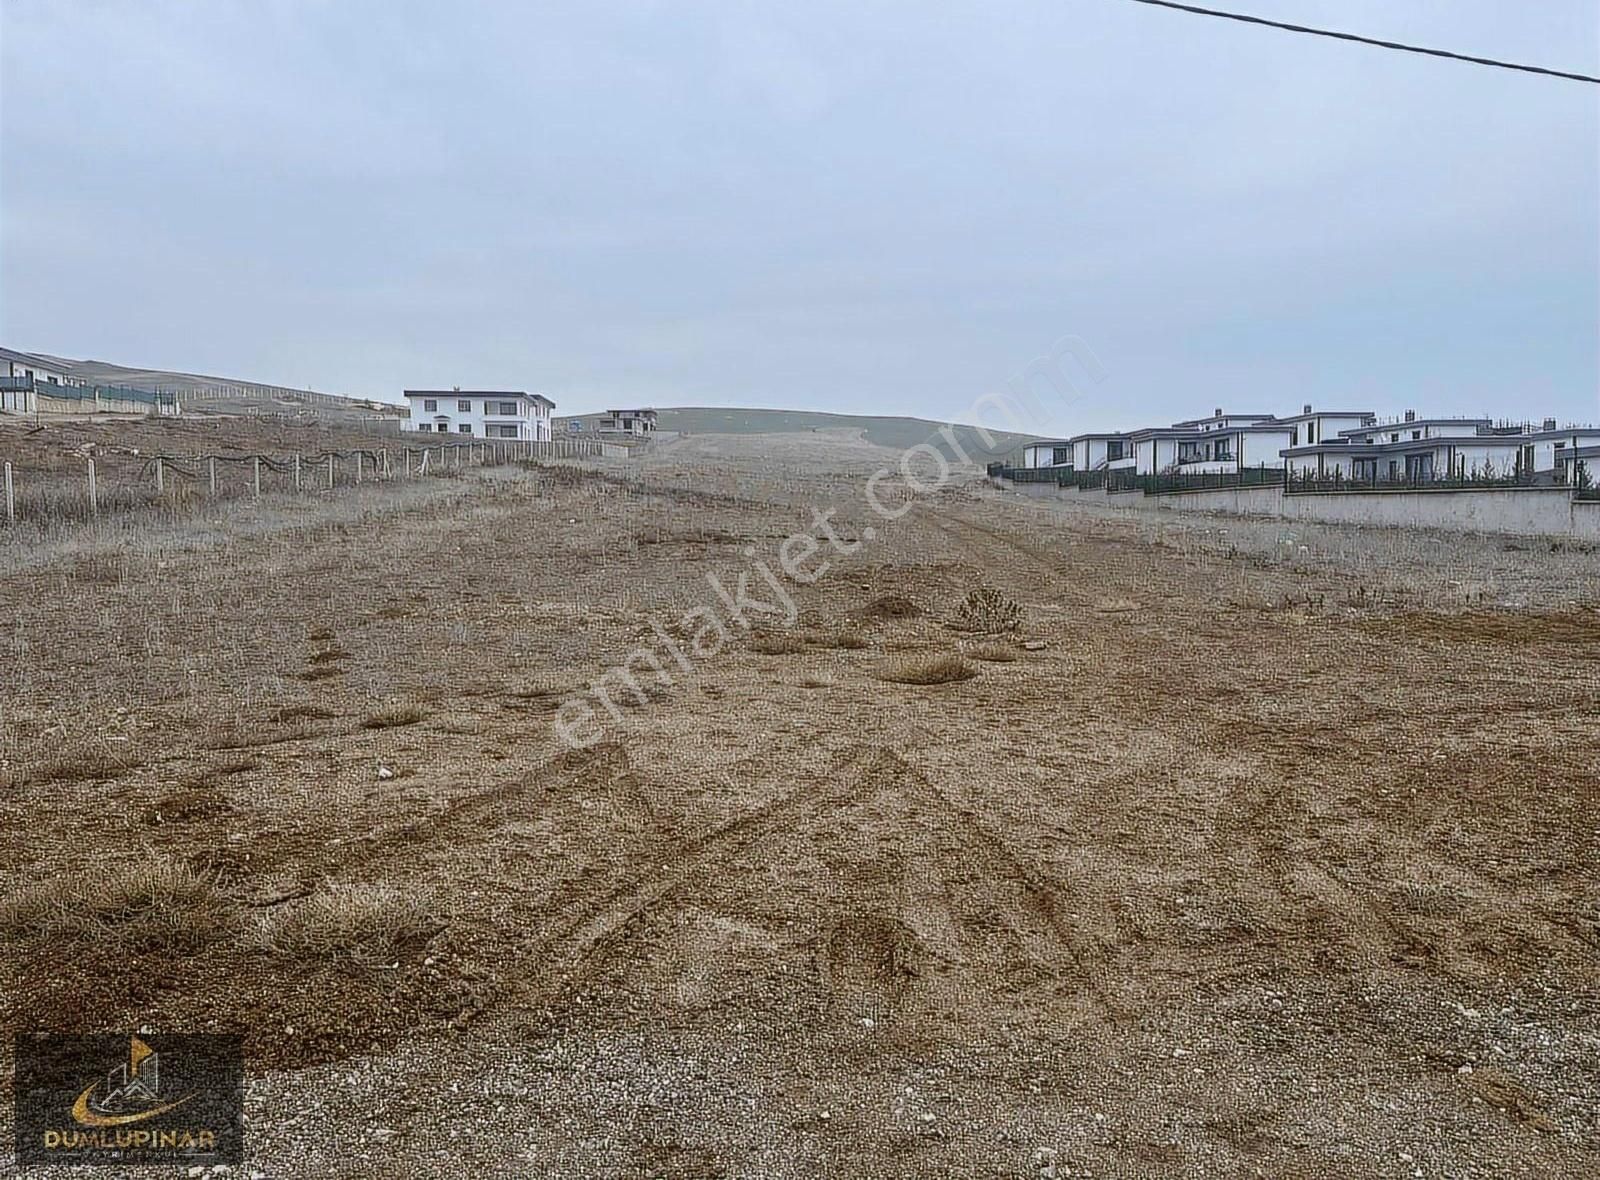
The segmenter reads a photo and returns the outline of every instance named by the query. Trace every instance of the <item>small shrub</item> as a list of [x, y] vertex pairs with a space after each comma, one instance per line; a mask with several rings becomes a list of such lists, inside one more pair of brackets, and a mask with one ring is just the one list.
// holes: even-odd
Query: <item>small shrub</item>
[[961, 629], [987, 634], [998, 634], [1016, 630], [1020, 624], [1020, 606], [997, 590], [990, 588], [981, 588], [970, 593], [957, 609], [955, 625]]
[[427, 717], [427, 711], [419, 705], [412, 703], [398, 703], [384, 706], [366, 717], [361, 726], [366, 729], [380, 729], [400, 727], [419, 723]]
[[173, 860], [149, 855], [138, 860], [63, 874], [24, 889], [0, 902], [0, 931], [10, 936], [49, 936], [91, 941], [124, 937], [173, 949], [195, 949], [224, 937], [234, 926], [232, 906], [216, 888], [214, 881]]
[[834, 647], [847, 650], [859, 650], [867, 648], [869, 644], [867, 639], [859, 633], [851, 631], [842, 631], [833, 637], [832, 642]]
[[390, 963], [405, 944], [422, 942], [440, 927], [427, 905], [414, 895], [386, 884], [336, 884], [284, 908], [263, 922], [260, 932], [261, 945], [273, 954], [302, 958], [344, 960], [365, 964]]
[[969, 679], [978, 673], [958, 655], [950, 652], [934, 655], [905, 655], [885, 661], [875, 672], [879, 679], [899, 683], [919, 685], [930, 685], [948, 683]]

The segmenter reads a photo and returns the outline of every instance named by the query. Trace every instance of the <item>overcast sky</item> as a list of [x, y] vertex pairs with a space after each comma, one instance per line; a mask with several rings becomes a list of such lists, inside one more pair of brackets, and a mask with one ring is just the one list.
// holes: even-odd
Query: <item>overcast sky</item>
[[[956, 418], [1068, 334], [1088, 341], [1106, 374], [1039, 431], [1135, 426], [1203, 414], [1218, 405], [1263, 412], [1323, 406], [1600, 419], [1600, 87], [1418, 57], [1107, 0], [1025, 3], [523, 4], [260, 0], [0, 0], [0, 343], [25, 349], [396, 399], [404, 386], [505, 387], [547, 391], [565, 412], [625, 403], [759, 405]], [[1600, 5], [1593, 0], [1230, 0], [1217, 7], [1600, 74]]]

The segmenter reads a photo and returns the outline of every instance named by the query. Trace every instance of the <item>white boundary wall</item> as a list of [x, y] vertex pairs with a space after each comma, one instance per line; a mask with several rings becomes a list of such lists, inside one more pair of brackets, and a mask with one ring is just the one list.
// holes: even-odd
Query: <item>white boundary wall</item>
[[1568, 489], [1562, 487], [1448, 491], [1344, 492], [1286, 495], [1277, 487], [1222, 489], [1146, 496], [1138, 493], [1107, 494], [1100, 490], [1061, 489], [1047, 484], [1014, 484], [1011, 489], [1034, 497], [1102, 504], [1145, 511], [1172, 512], [1194, 511], [1236, 515], [1272, 517], [1305, 522], [1440, 529], [1453, 531], [1565, 537], [1600, 541], [1600, 502], [1573, 502]]

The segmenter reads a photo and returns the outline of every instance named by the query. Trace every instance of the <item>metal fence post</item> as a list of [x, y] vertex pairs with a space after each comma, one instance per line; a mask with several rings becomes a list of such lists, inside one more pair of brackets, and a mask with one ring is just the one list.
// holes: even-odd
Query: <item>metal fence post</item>
[[8, 522], [15, 522], [15, 504], [12, 463], [5, 461], [3, 469], [6, 513]]
[[[91, 516], [98, 516], [98, 508], [97, 485], [94, 460], [90, 458], [87, 462], [87, 480], [89, 504]], [[158, 459], [158, 474], [160, 469]]]

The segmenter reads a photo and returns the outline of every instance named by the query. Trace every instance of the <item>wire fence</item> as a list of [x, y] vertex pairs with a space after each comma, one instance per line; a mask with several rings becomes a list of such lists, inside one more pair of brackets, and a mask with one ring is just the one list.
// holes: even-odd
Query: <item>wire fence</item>
[[626, 457], [627, 449], [595, 440], [560, 439], [549, 441], [490, 441], [447, 443], [417, 447], [376, 447], [288, 454], [211, 454], [142, 456], [131, 478], [109, 479], [94, 457], [85, 457], [79, 474], [16, 472], [9, 460], [0, 465], [0, 525], [89, 521], [114, 513], [207, 500], [341, 491], [372, 483], [453, 474], [469, 467], [496, 466], [542, 459]]
[[1481, 491], [1560, 486], [1548, 471], [1541, 480], [1534, 472], [1518, 472], [1502, 476], [1492, 476], [1480, 474], [1440, 475], [1429, 473], [1396, 474], [1391, 476], [1353, 476], [1336, 471], [1325, 476], [1313, 472], [1291, 473], [1285, 486], [1287, 494], [1320, 494], [1347, 492]]

